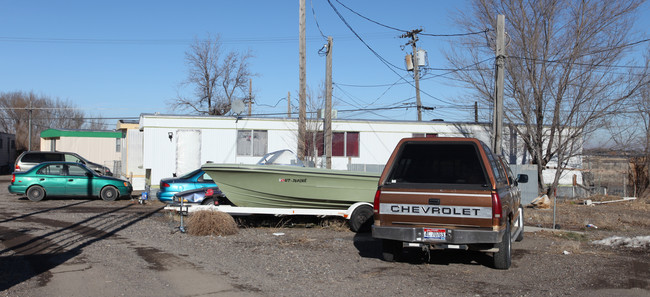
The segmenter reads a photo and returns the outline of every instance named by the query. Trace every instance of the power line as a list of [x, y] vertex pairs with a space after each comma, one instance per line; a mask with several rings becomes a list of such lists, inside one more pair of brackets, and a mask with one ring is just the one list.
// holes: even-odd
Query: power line
[[323, 38], [323, 39], [327, 40], [327, 37], [324, 35], [322, 30], [321, 29], [317, 19], [316, 16], [315, 10], [313, 5], [313, 1], [311, 0], [310, 0], [310, 4], [312, 12], [314, 19], [315, 22], [318, 29], [318, 30]]
[[401, 77], [402, 76], [396, 73], [393, 68], [405, 71], [407, 70], [402, 68], [396, 66], [388, 61], [380, 55], [361, 38], [361, 37], [351, 26], [338, 10], [331, 2], [331, 0], [327, 0], [329, 4], [340, 19], [357, 38], [383, 63], [399, 76]]
[[383, 24], [366, 17], [355, 11], [350, 8], [342, 3], [338, 0], [335, 0], [336, 2], [353, 13], [362, 18], [366, 20], [386, 28], [402, 32], [409, 32], [406, 30], [400, 29]]
[[433, 37], [457, 37], [464, 36], [481, 34], [485, 34], [490, 31], [492, 31], [492, 30], [488, 28], [484, 29], [485, 30], [474, 32], [461, 33], [441, 34], [436, 34], [424, 33], [420, 33], [420, 35], [428, 36]]
[[[383, 27], [394, 30], [406, 33], [410, 31], [408, 30], [400, 29], [395, 27], [389, 26], [369, 18], [350, 8], [338, 0], [334, 0], [339, 4], [351, 12], [364, 19], [368, 21]], [[481, 31], [476, 32], [460, 33], [440, 34], [418, 33], [422, 35], [434, 37], [451, 37], [464, 36], [480, 34], [484, 34], [492, 30], [487, 28]]]

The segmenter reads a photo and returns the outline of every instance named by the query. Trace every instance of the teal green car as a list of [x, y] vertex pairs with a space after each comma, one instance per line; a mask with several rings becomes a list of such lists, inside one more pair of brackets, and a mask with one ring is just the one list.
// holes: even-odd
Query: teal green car
[[8, 189], [10, 193], [21, 195], [26, 195], [29, 200], [34, 201], [39, 201], [48, 196], [96, 196], [106, 201], [113, 201], [119, 197], [130, 196], [133, 189], [130, 182], [120, 179], [112, 177], [100, 175], [79, 162], [45, 162], [37, 165], [25, 172], [14, 172]]

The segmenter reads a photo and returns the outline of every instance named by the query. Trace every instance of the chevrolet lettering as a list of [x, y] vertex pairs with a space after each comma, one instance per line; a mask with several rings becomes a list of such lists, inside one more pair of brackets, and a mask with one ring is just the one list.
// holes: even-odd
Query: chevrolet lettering
[[391, 214], [411, 215], [432, 216], [455, 217], [489, 218], [491, 218], [491, 207], [476, 207], [454, 206], [444, 206], [422, 205], [416, 205], [394, 204], [387, 203], [380, 205], [380, 213]]

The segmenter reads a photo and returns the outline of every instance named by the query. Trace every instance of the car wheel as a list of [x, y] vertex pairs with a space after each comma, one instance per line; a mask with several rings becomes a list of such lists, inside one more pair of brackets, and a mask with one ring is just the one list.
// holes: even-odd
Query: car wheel
[[360, 233], [365, 232], [369, 232], [373, 223], [373, 210], [371, 206], [367, 205], [361, 205], [355, 209], [352, 213], [350, 217], [349, 222], [350, 229], [354, 232]]
[[204, 200], [203, 200], [201, 204], [203, 205], [207, 205], [214, 206], [215, 204], [215, 200], [213, 198], [209, 198]]
[[522, 241], [524, 238], [524, 212], [523, 207], [520, 206], [519, 226], [518, 227], [520, 228], [520, 232], [515, 241], [518, 242]]
[[403, 242], [399, 241], [384, 239], [382, 242], [382, 257], [384, 261], [391, 262], [398, 261], [401, 256], [403, 248]]
[[45, 191], [43, 187], [39, 186], [33, 186], [28, 189], [26, 193], [29, 200], [37, 202], [37, 201], [41, 201], [45, 196]]
[[113, 186], [106, 186], [101, 190], [100, 194], [100, 198], [105, 201], [114, 201], [119, 195], [119, 191]]
[[506, 229], [501, 242], [495, 246], [500, 250], [494, 253], [493, 260], [494, 258], [494, 268], [498, 269], [505, 270], [509, 268], [511, 264], [511, 241], [510, 226], [510, 222], [506, 222]]

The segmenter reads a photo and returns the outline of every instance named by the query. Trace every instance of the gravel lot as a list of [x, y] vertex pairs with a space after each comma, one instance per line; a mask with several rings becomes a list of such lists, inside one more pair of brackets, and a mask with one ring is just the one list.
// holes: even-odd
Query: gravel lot
[[[489, 268], [490, 255], [460, 251], [434, 251], [429, 256], [414, 252], [407, 262], [389, 263], [380, 260], [380, 244], [368, 234], [355, 234], [341, 227], [311, 227], [303, 221], [270, 220], [272, 227], [261, 226], [240, 228], [238, 235], [197, 237], [179, 232], [177, 218], [161, 210], [163, 205], [156, 202], [140, 205], [127, 200], [108, 202], [95, 199], [47, 199], [37, 203], [7, 193], [7, 178], [0, 182], [0, 296], [321, 296], [360, 295], [391, 296], [402, 295], [467, 296], [612, 296], [650, 296], [650, 261], [648, 244], [635, 248], [598, 245], [591, 241], [615, 235], [631, 237], [650, 235], [647, 219], [638, 218], [635, 228], [580, 228], [581, 221], [571, 228], [569, 219], [563, 219], [566, 228], [584, 232], [573, 233], [532, 230], [531, 226], [548, 224], [549, 210], [526, 210], [528, 215], [538, 221], [526, 220], [527, 230], [524, 241], [513, 244], [513, 267], [505, 272]], [[637, 201], [630, 215], [648, 216], [647, 202]], [[588, 214], [597, 218], [598, 214], [591, 209]]]

